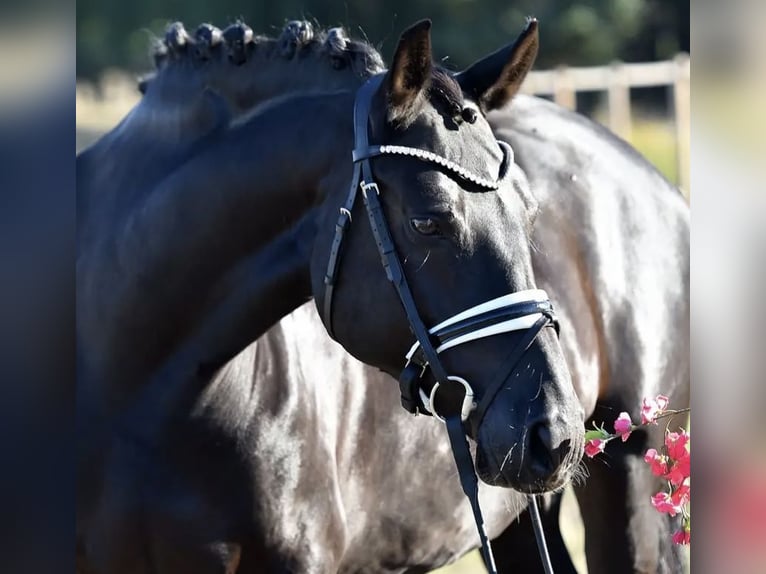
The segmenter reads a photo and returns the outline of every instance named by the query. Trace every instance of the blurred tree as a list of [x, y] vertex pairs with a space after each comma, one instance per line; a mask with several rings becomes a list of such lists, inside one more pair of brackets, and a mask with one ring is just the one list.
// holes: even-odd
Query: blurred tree
[[201, 22], [210, 22], [222, 27], [237, 17], [242, 17], [259, 33], [277, 33], [286, 20], [298, 18], [314, 19], [324, 26], [343, 25], [354, 35], [366, 35], [389, 59], [400, 31], [419, 18], [429, 17], [434, 21], [434, 53], [447, 58], [446, 65], [456, 68], [465, 66], [480, 55], [493, 50], [513, 39], [523, 25], [525, 16], [532, 13], [541, 20], [542, 49], [537, 63], [540, 69], [564, 63], [572, 65], [602, 64], [618, 58], [627, 61], [645, 61], [670, 57], [678, 51], [689, 49], [689, 0], [516, 0], [511, 3], [504, 0], [394, 0], [375, 2], [368, 0], [346, 0], [332, 3], [325, 0], [282, 0], [278, 2], [234, 0], [79, 0], [77, 9], [77, 64], [79, 77], [95, 78], [107, 67], [119, 67], [134, 71], [144, 71], [151, 66], [149, 55], [152, 34], [161, 35], [167, 22], [182, 20], [191, 31]]

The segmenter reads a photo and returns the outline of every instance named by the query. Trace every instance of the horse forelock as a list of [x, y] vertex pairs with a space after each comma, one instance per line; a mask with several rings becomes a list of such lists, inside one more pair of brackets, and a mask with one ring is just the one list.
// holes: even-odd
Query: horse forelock
[[[468, 117], [465, 111], [475, 111], [466, 106], [466, 102], [462, 89], [449, 71], [433, 63], [431, 69], [431, 75], [416, 101], [418, 105], [411, 105], [404, 109], [398, 109], [394, 118], [389, 111], [388, 122], [396, 130], [408, 129], [421, 113], [423, 109], [420, 103], [428, 101], [439, 114], [458, 124]], [[468, 121], [473, 124], [475, 116]]]
[[434, 67], [429, 90], [429, 96], [432, 101], [440, 102], [453, 115], [459, 115], [465, 106], [465, 100], [462, 89], [450, 73], [446, 70], [440, 67]]

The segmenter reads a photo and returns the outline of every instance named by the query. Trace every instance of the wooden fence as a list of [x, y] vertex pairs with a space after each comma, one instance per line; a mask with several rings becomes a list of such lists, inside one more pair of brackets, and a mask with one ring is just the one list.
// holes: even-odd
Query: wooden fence
[[530, 94], [550, 96], [559, 104], [570, 109], [576, 109], [576, 93], [582, 91], [606, 91], [608, 95], [608, 127], [627, 141], [631, 136], [631, 111], [630, 88], [665, 87], [672, 91], [672, 103], [675, 127], [679, 185], [685, 193], [689, 194], [690, 152], [690, 59], [688, 54], [679, 54], [674, 60], [660, 62], [628, 64], [616, 63], [609, 66], [572, 68], [562, 67], [553, 70], [532, 72], [525, 81], [523, 91]]
[[[630, 89], [634, 88], [667, 86], [672, 92], [672, 104], [674, 113], [679, 185], [688, 195], [689, 189], [690, 117], [690, 60], [688, 54], [681, 54], [673, 60], [660, 62], [627, 64], [616, 63], [610, 66], [569, 68], [564, 66], [553, 70], [531, 72], [525, 81], [523, 91], [532, 94], [550, 96], [558, 103], [570, 109], [575, 109], [577, 91], [605, 91], [608, 95], [608, 127], [626, 140], [631, 140], [631, 110]], [[122, 72], [104, 76], [101, 83], [105, 99], [111, 104], [107, 107], [88, 86], [78, 84], [78, 124], [84, 125], [89, 118], [108, 119], [109, 127], [118, 121], [137, 101], [138, 95], [133, 77]]]

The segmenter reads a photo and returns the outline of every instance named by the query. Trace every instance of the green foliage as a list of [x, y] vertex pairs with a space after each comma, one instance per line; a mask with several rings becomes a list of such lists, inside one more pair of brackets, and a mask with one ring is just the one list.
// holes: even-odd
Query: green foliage
[[507, 43], [518, 34], [527, 15], [534, 15], [541, 20], [542, 47], [537, 66], [543, 69], [563, 63], [574, 65], [601, 64], [616, 59], [627, 61], [651, 60], [669, 57], [679, 50], [688, 50], [689, 0], [516, 0], [511, 3], [501, 0], [389, 0], [382, 2], [347, 0], [332, 3], [318, 0], [285, 0], [255, 3], [241, 0], [79, 0], [77, 14], [77, 76], [95, 79], [107, 66], [145, 72], [151, 65], [149, 56], [152, 35], [161, 36], [167, 23], [181, 19], [192, 32], [200, 22], [210, 22], [222, 27], [240, 16], [258, 33], [277, 33], [287, 20], [299, 18], [314, 19], [324, 26], [343, 25], [354, 35], [366, 35], [389, 58], [401, 30], [419, 18], [429, 17], [434, 21], [434, 51], [455, 68], [466, 66], [474, 59]]

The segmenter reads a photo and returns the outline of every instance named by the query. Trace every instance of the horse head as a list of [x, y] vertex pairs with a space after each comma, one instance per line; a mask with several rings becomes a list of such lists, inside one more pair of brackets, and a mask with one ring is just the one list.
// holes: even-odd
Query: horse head
[[[478, 403], [489, 394], [488, 403], [464, 419], [477, 445], [476, 470], [485, 482], [531, 493], [556, 489], [565, 484], [581, 457], [583, 416], [554, 328], [542, 328], [530, 344], [525, 330], [502, 331], [492, 337], [470, 337], [482, 327], [465, 318], [488, 320], [490, 329], [499, 324], [486, 315], [498, 301], [531, 298], [535, 311], [543, 301], [532, 270], [530, 234], [537, 208], [523, 173], [514, 163], [511, 148], [496, 141], [484, 114], [505, 105], [517, 92], [536, 55], [538, 43], [537, 24], [533, 19], [516, 42], [454, 75], [432, 64], [429, 21], [418, 23], [403, 33], [390, 70], [373, 78], [362, 90], [370, 92], [365, 111], [357, 95], [354, 157], [358, 165], [370, 162], [349, 177], [350, 161], [345, 160], [322, 181], [326, 196], [311, 264], [313, 294], [328, 329], [345, 348], [361, 360], [398, 377], [406, 358], [414, 361], [413, 332], [419, 319], [429, 328], [451, 318], [453, 327], [462, 322], [469, 335], [465, 344], [444, 345], [438, 357], [450, 379], [467, 382]], [[455, 385], [439, 393], [441, 403], [462, 403], [462, 385]], [[434, 361], [423, 360], [423, 387], [434, 389]], [[353, 197], [360, 176], [368, 213]], [[397, 254], [403, 276], [397, 286], [397, 263], [387, 253]], [[410, 291], [410, 310], [401, 294], [402, 288]], [[335, 229], [348, 227], [340, 242]], [[378, 216], [369, 202], [380, 202]], [[518, 358], [508, 365], [508, 356], [515, 353]]]

